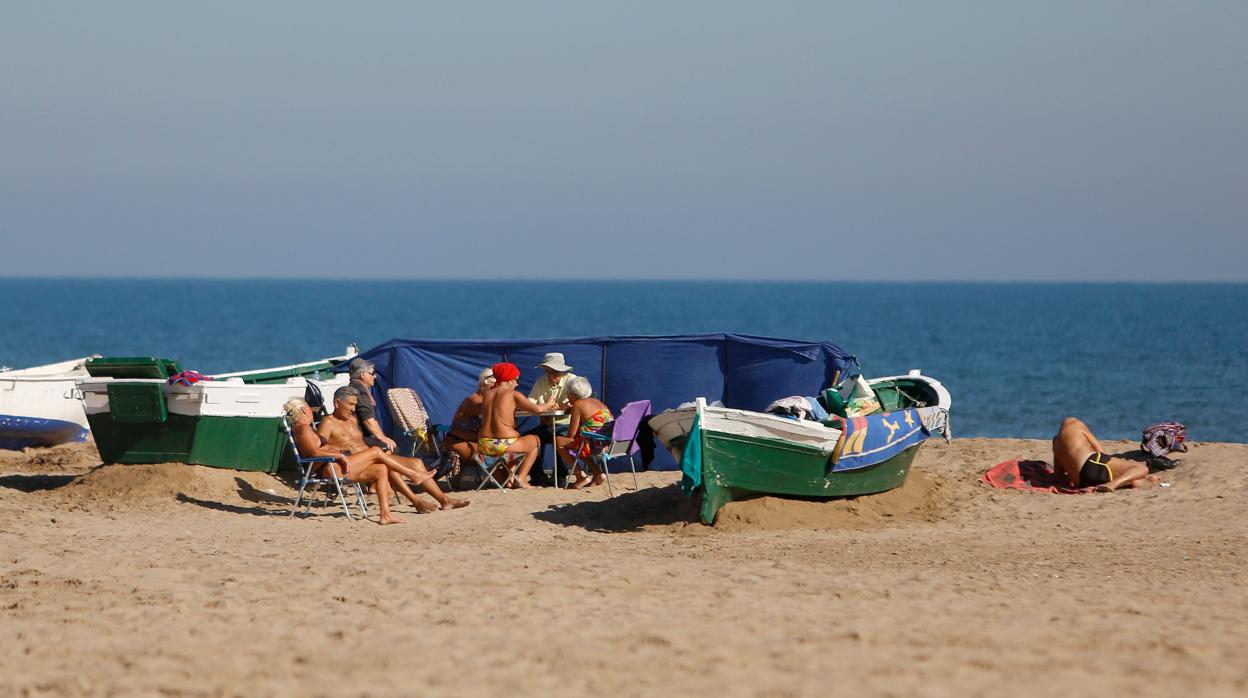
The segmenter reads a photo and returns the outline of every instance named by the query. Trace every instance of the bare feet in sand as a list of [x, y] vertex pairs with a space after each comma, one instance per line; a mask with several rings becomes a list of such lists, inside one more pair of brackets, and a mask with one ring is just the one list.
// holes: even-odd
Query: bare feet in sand
[[580, 489], [586, 487], [590, 482], [590, 478], [584, 476], [580, 476], [568, 487], [571, 489]]
[[379, 518], [379, 525], [385, 525], [403, 523], [403, 520], [392, 514], [388, 516], [382, 515]]
[[462, 500], [448, 497], [445, 503], [441, 505], [441, 510], [445, 510], [461, 508], [469, 506], [470, 502], [467, 500]]
[[440, 510], [439, 506], [433, 503], [432, 503], [419, 499], [411, 503], [416, 509], [419, 514], [426, 514], [435, 512]]

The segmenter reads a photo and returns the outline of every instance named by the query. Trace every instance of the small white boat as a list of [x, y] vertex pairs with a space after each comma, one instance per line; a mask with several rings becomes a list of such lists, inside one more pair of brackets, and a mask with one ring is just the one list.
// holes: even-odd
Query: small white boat
[[85, 441], [88, 433], [88, 422], [81, 402], [75, 389], [75, 382], [88, 377], [84, 363], [97, 355], [23, 369], [0, 368], [0, 449], [18, 450], [29, 447], [48, 446], [64, 443]]

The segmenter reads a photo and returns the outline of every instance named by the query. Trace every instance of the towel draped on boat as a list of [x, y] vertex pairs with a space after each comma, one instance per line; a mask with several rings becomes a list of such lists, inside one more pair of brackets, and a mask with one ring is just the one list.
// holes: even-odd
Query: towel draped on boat
[[680, 485], [682, 492], [687, 496], [693, 496], [694, 492], [702, 485], [702, 455], [700, 418], [696, 416], [684, 444], [680, 466], [682, 473], [682, 477]]
[[1015, 459], [999, 463], [987, 471], [982, 479], [995, 488], [1070, 494], [1078, 494], [1087, 492], [1094, 488], [1074, 488], [1064, 474], [1054, 472], [1047, 462]]
[[930, 433], [917, 409], [907, 409], [898, 411], [845, 419], [841, 436], [834, 451], [830, 464], [830, 473], [858, 469], [879, 463], [891, 458], [907, 448], [923, 442], [929, 437]]
[[171, 376], [166, 380], [169, 385], [178, 384], [189, 387], [195, 383], [202, 381], [209, 381], [214, 380], [212, 377], [206, 376], [196, 371], [190, 370], [185, 370], [175, 375]]

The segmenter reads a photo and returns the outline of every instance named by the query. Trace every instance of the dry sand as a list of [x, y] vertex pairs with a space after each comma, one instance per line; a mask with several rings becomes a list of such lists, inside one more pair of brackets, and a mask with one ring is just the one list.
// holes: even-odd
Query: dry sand
[[977, 481], [986, 467], [1011, 457], [1046, 458], [1048, 445], [1040, 441], [964, 439], [926, 445], [905, 488], [883, 495], [830, 503], [762, 498], [725, 507], [714, 529], [690, 522], [694, 509], [680, 498], [673, 473], [643, 473], [640, 488], [607, 501], [605, 491], [481, 492], [465, 510], [421, 515], [401, 506], [402, 525], [349, 522], [331, 509], [306, 519], [287, 519], [291, 488], [278, 478], [188, 466], [100, 466], [93, 450], [85, 445], [0, 455], [0, 695], [697, 695], [734, 696], [860, 695], [1244, 695], [1248, 692], [1247, 445], [1199, 444], [1167, 478], [1172, 487], [1110, 494], [1061, 495], [991, 490]]

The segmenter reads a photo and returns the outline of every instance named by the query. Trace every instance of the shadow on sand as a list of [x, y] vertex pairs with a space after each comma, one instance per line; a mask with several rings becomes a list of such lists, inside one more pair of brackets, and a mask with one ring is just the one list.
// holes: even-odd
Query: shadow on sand
[[68, 484], [78, 477], [77, 475], [15, 474], [0, 477], [0, 488], [5, 488], [27, 493], [57, 489]]
[[[295, 506], [295, 497], [289, 497], [262, 489], [240, 477], [235, 477], [235, 484], [238, 488], [238, 497], [244, 501], [263, 505], [254, 507], [246, 507], [239, 504], [231, 504], [193, 497], [184, 492], [177, 492], [177, 501], [221, 512], [244, 513], [253, 516], [290, 516], [291, 507]], [[305, 494], [305, 500], [309, 494], [314, 494], [314, 502], [322, 498], [321, 492]], [[338, 509], [339, 517], [342, 513], [342, 509]], [[264, 504], [270, 504], [267, 508]]]
[[1140, 449], [1132, 450], [1110, 455], [1116, 457], [1146, 464], [1150, 474], [1166, 472], [1180, 466], [1185, 453], [1179, 452], [1169, 454], [1169, 457], [1159, 459], [1151, 457], [1148, 453]]
[[664, 487], [654, 487], [623, 493], [605, 500], [551, 506], [547, 510], [536, 512], [532, 515], [539, 520], [565, 526], [579, 527], [596, 532], [634, 532], [649, 526], [665, 526], [696, 521], [696, 501], [684, 497], [677, 484]]

